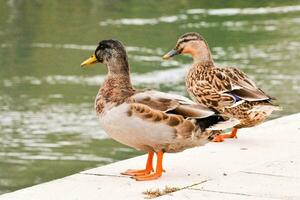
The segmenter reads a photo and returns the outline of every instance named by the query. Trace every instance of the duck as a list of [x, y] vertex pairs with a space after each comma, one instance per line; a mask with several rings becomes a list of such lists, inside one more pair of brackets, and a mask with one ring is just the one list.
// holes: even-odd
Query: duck
[[[103, 130], [113, 139], [125, 145], [148, 153], [146, 164], [144, 169], [129, 169], [120, 174], [130, 176], [138, 181], [144, 181], [157, 179], [162, 176], [163, 168], [163, 157], [164, 153], [176, 153], [192, 147], [201, 146], [212, 140], [218, 134], [228, 127], [232, 127], [238, 123], [238, 120], [221, 115], [205, 106], [194, 102], [184, 96], [147, 89], [143, 90], [135, 90], [131, 82], [127, 53], [123, 44], [117, 40], [109, 39], [100, 41], [93, 55], [80, 64], [82, 67], [87, 68], [93, 64], [98, 63], [104, 64], [108, 71], [105, 79], [97, 94], [95, 101], [95, 108], [97, 117]], [[153, 165], [153, 158], [155, 154], [157, 159], [155, 172]]]
[[189, 69], [185, 81], [186, 89], [188, 94], [195, 102], [200, 103], [225, 115], [240, 120], [239, 124], [235, 126], [229, 134], [220, 134], [215, 136], [214, 142], [223, 142], [225, 138], [237, 138], [237, 131], [241, 128], [252, 127], [262, 123], [275, 110], [280, 110], [280, 108], [272, 102], [276, 99], [270, 96], [257, 86], [255, 82], [249, 78], [249, 76], [236, 67], [223, 67], [223, 68], [216, 66], [213, 60], [211, 52], [207, 42], [201, 35], [195, 32], [189, 32], [191, 33], [186, 33], [179, 37], [174, 48], [164, 55], [162, 59], [169, 59], [177, 55], [185, 54], [192, 55], [193, 63]]

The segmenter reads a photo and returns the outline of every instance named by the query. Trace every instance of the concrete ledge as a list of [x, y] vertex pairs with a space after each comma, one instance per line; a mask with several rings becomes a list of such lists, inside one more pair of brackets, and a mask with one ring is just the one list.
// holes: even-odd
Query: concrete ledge
[[140, 168], [144, 167], [146, 157], [142, 156], [122, 161], [98, 168], [92, 169], [57, 180], [27, 188], [0, 196], [0, 200], [73, 200], [126, 199], [142, 199], [147, 196], [142, 192], [149, 191], [159, 194], [155, 190], [163, 191], [166, 186], [178, 190], [178, 191], [162, 195], [156, 199], [223, 199], [247, 199], [267, 200], [276, 199], [300, 199], [300, 113], [267, 122], [254, 128], [240, 130], [238, 134], [238, 140], [234, 139], [227, 140], [223, 143], [211, 143], [206, 146], [187, 150], [181, 153], [165, 155], [164, 164], [166, 172], [160, 180], [144, 182], [137, 182], [125, 176], [121, 176], [119, 173], [129, 168]]

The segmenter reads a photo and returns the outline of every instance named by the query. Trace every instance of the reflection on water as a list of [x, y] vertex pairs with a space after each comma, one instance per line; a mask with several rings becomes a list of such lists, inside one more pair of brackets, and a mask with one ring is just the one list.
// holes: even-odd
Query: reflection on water
[[274, 114], [273, 118], [292, 113], [299, 112], [300, 88], [300, 70], [299, 66], [300, 52], [300, 5], [292, 1], [280, 2], [253, 2], [249, 6], [246, 1], [230, 2], [224, 3], [223, 8], [213, 3], [193, 1], [178, 1], [176, 5], [165, 2], [156, 3], [151, 1], [138, 4], [134, 1], [112, 4], [108, 1], [78, 1], [72, 5], [55, 0], [51, 1], [34, 1], [10, 0], [0, 5], [0, 93], [0, 193], [8, 192], [24, 187], [61, 177], [86, 169], [134, 156], [141, 153], [109, 139], [97, 122], [93, 106], [94, 98], [105, 76], [106, 70], [104, 66], [98, 65], [88, 70], [81, 69], [79, 64], [94, 51], [98, 40], [110, 38], [120, 39], [126, 46], [131, 64], [132, 80], [137, 87], [146, 87], [186, 95], [184, 88], [184, 76], [192, 60], [188, 57], [178, 57], [172, 60], [165, 61], [160, 58], [164, 53], [174, 46], [178, 36], [185, 32], [196, 31], [202, 34], [210, 45], [215, 62], [221, 66], [237, 66], [241, 68], [272, 96], [276, 97], [283, 110]]

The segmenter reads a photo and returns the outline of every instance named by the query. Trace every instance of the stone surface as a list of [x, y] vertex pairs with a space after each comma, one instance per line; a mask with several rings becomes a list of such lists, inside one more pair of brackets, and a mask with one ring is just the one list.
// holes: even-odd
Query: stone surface
[[142, 199], [146, 197], [142, 192], [159, 189], [163, 190], [166, 186], [179, 188], [179, 191], [161, 196], [157, 199], [227, 199], [265, 200], [282, 199], [300, 199], [300, 113], [267, 122], [259, 126], [249, 129], [243, 129], [238, 132], [238, 139], [229, 139], [222, 143], [211, 143], [205, 146], [187, 150], [181, 153], [173, 154], [166, 154], [164, 160], [164, 167], [166, 171], [159, 180], [144, 182], [138, 182], [125, 176], [119, 174], [129, 168], [140, 168], [144, 167], [146, 156], [141, 156], [81, 172], [77, 174], [10, 193], [0, 196], [0, 200], [76, 200], [87, 199], [91, 200], [108, 199]]

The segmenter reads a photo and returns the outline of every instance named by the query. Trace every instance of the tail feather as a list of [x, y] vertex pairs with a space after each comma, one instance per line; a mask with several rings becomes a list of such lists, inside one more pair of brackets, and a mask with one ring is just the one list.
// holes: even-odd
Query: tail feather
[[268, 116], [269, 115], [274, 111], [278, 111], [283, 109], [282, 108], [278, 106], [274, 105], [257, 105], [255, 106], [249, 111], [254, 112], [266, 112]]

